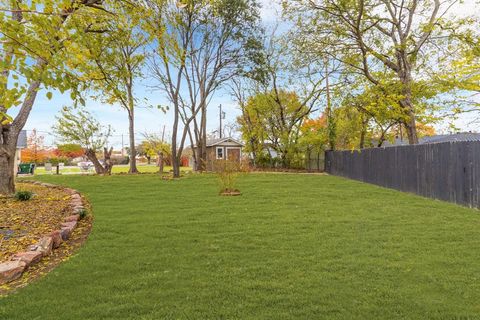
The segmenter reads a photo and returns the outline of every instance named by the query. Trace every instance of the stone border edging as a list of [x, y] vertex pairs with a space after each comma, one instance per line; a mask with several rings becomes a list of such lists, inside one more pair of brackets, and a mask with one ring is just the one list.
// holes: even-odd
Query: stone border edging
[[36, 181], [24, 180], [21, 183], [28, 183], [45, 187], [50, 188], [60, 189], [70, 194], [71, 215], [67, 216], [61, 224], [61, 228], [50, 233], [44, 236], [34, 245], [29, 246], [26, 251], [18, 252], [7, 262], [0, 263], [0, 285], [6, 284], [20, 278], [25, 271], [32, 265], [41, 261], [43, 257], [49, 256], [53, 250], [59, 248], [62, 243], [70, 238], [73, 231], [76, 227], [80, 219], [80, 215], [85, 209], [83, 200], [79, 192], [73, 189]]

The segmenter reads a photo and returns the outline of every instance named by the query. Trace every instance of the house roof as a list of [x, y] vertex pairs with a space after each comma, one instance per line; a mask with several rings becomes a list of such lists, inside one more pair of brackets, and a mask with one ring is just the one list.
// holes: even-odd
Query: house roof
[[466, 132], [464, 133], [459, 133], [447, 135], [439, 135], [428, 137], [426, 137], [422, 138], [420, 143], [425, 144], [433, 143], [446, 142], [468, 141], [480, 141], [480, 133], [476, 133]]
[[[480, 141], [480, 133], [464, 132], [466, 133], [460, 133], [444, 135], [427, 136], [419, 139], [419, 144], [428, 144], [448, 142], [457, 142], [476, 141]], [[384, 147], [392, 146], [396, 146], [407, 145], [409, 144], [407, 139], [397, 139], [393, 143], [385, 142]]]
[[237, 140], [230, 137], [224, 137], [226, 138], [216, 139], [209, 139], [206, 144], [208, 148], [209, 147], [219, 145], [226, 142], [232, 142], [240, 146], [244, 146], [243, 143], [242, 143]]
[[23, 149], [27, 148], [27, 134], [26, 130], [21, 130], [23, 131], [20, 131], [17, 142], [17, 149]]

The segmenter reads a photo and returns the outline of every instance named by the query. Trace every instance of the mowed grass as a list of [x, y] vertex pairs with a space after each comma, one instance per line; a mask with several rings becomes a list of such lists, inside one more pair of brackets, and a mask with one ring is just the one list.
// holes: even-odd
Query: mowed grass
[[[147, 165], [149, 164], [138, 164], [137, 167], [140, 173], [159, 173], [159, 167], [153, 164]], [[73, 166], [67, 166], [60, 170], [60, 174], [79, 174], [83, 172], [79, 167]], [[112, 173], [128, 173], [129, 169], [129, 165], [115, 165], [112, 169]], [[35, 170], [35, 174], [38, 175], [51, 174], [56, 172], [56, 167], [53, 167], [52, 172], [46, 172], [44, 167], [37, 167]], [[170, 166], [164, 166], [164, 172], [169, 172], [173, 168]], [[182, 167], [181, 170], [182, 172], [191, 171], [191, 168], [187, 167]], [[93, 168], [89, 173], [93, 174], [94, 172]]]
[[241, 197], [219, 197], [215, 176], [192, 175], [177, 181], [164, 181], [155, 175], [98, 177], [94, 176], [41, 176], [42, 180], [77, 188], [90, 198], [94, 208], [95, 220], [93, 232], [85, 246], [73, 257], [42, 279], [0, 300], [0, 319], [480, 319], [480, 215], [478, 211], [331, 176], [279, 174], [251, 174], [240, 179]]

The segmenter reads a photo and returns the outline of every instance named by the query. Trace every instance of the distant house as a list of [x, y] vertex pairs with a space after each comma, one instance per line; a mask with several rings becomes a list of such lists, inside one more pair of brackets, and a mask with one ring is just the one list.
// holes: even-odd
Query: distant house
[[[207, 171], [214, 171], [214, 162], [218, 160], [224, 160], [226, 159], [236, 161], [240, 161], [242, 157], [242, 150], [244, 145], [240, 142], [230, 137], [226, 137], [224, 138], [207, 140], [206, 149], [207, 147], [206, 166]], [[197, 155], [198, 153], [198, 149], [195, 145], [194, 150]], [[194, 169], [196, 169], [194, 165]]]
[[17, 144], [15, 158], [14, 172], [16, 173], [17, 172], [18, 164], [20, 164], [21, 160], [21, 154], [22, 150], [27, 148], [27, 134], [26, 130], [22, 130], [19, 135], [17, 142]]
[[[476, 141], [480, 141], [480, 133], [464, 132], [466, 133], [460, 133], [444, 135], [427, 136], [419, 139], [419, 144], [430, 144], [434, 143], [453, 142]], [[408, 139], [397, 139], [392, 143], [387, 141], [384, 143], [384, 147], [395, 146], [408, 145]]]

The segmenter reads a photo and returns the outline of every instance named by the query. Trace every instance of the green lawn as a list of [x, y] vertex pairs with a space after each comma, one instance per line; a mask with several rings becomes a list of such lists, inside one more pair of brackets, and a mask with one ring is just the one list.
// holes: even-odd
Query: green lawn
[[73, 257], [45, 277], [14, 294], [0, 300], [0, 319], [297, 319], [480, 319], [480, 215], [478, 211], [330, 176], [277, 174], [252, 174], [240, 180], [241, 197], [218, 197], [215, 176], [192, 175], [177, 181], [164, 181], [155, 175], [98, 177], [94, 176], [41, 176], [42, 180], [74, 187], [86, 194], [93, 204], [95, 217], [94, 229], [86, 245]]
[[[158, 167], [156, 165], [138, 164], [137, 166], [138, 170], [142, 173], [155, 173], [159, 171]], [[61, 170], [61, 174], [81, 174], [81, 168], [73, 166], [69, 166]], [[128, 173], [129, 169], [129, 165], [117, 165], [112, 168], [112, 173]], [[38, 167], [34, 170], [36, 175], [42, 175], [47, 174], [44, 167]], [[191, 168], [186, 167], [182, 167], [180, 171], [191, 171]], [[165, 172], [169, 172], [172, 168], [171, 166], [166, 166], [164, 169]], [[91, 173], [95, 173], [92, 170]], [[55, 173], [55, 168], [53, 170]], [[52, 173], [47, 173], [50, 174]]]

